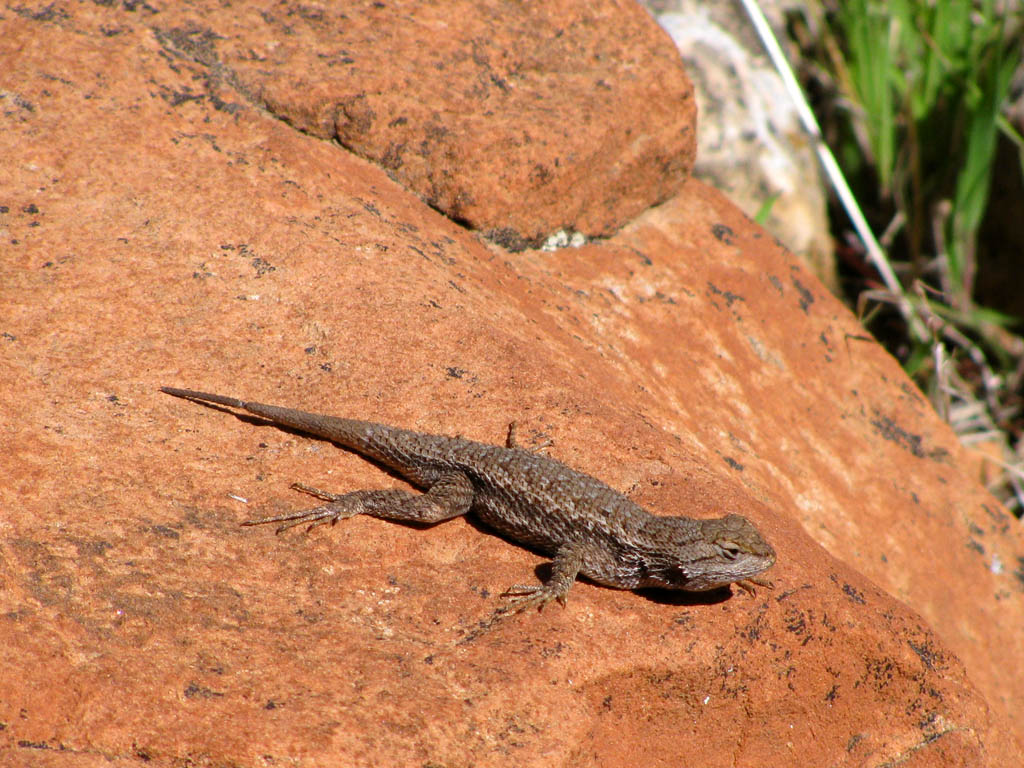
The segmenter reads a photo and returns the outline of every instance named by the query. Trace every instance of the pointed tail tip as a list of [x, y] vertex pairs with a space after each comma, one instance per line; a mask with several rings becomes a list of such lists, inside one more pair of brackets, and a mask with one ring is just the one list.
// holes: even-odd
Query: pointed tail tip
[[180, 398], [226, 406], [237, 408], [246, 408], [246, 403], [240, 399], [198, 391], [171, 387], [161, 386], [158, 391]]
[[197, 391], [167, 386], [160, 386], [159, 391], [176, 397], [192, 399], [205, 399], [210, 396], [208, 394]]

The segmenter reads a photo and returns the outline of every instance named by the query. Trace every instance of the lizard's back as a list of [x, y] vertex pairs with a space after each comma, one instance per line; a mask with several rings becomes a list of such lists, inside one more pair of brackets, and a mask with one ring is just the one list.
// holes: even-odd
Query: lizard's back
[[614, 549], [625, 543], [650, 515], [622, 494], [595, 478], [575, 470], [556, 460], [518, 448], [509, 448], [453, 437], [421, 433], [369, 422], [346, 420], [349, 440], [336, 440], [346, 447], [387, 465], [421, 488], [428, 488], [444, 474], [454, 471], [463, 473], [474, 486], [473, 513], [484, 523], [510, 538], [552, 555], [564, 544], [584, 537], [599, 540]]

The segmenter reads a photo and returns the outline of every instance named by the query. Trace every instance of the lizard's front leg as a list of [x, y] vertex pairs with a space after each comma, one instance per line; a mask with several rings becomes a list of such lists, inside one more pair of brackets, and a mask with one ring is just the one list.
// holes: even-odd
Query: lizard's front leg
[[510, 599], [505, 607], [499, 611], [506, 614], [514, 614], [535, 607], [541, 609], [552, 600], [556, 600], [564, 606], [569, 592], [584, 562], [585, 548], [583, 544], [578, 542], [570, 542], [559, 549], [552, 561], [550, 578], [542, 585], [513, 585], [506, 590], [502, 596]]

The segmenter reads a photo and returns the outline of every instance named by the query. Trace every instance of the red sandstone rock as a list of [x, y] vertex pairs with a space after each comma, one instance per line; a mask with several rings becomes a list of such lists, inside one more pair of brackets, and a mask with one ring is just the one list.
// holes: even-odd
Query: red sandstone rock
[[402, 0], [385, 3], [340, 3], [311, 6], [295, 3], [201, 4], [159, 14], [150, 22], [167, 48], [204, 63], [203, 75], [228, 81], [294, 127], [324, 139], [335, 139], [359, 156], [375, 162], [426, 203], [505, 244], [520, 248], [563, 227], [595, 236], [611, 234], [638, 213], [676, 193], [692, 165], [695, 144], [693, 95], [676, 48], [640, 5], [631, 2], [555, 0], [538, 3], [462, 0], [437, 3]]
[[[0, 490], [0, 763], [12, 765], [208, 764], [399, 765], [1013, 765], [1020, 762], [1022, 665], [1021, 529], [965, 472], [964, 451], [893, 362], [797, 263], [719, 195], [694, 182], [601, 246], [511, 257], [431, 210], [378, 167], [261, 112], [227, 84], [208, 83], [210, 68], [173, 55], [155, 32], [166, 12], [56, 3], [4, 11], [0, 20], [0, 114], [4, 139], [0, 188], [0, 449], [4, 470]], [[306, 536], [237, 528], [240, 520], [309, 504], [287, 488], [295, 480], [340, 490], [400, 483], [333, 446], [180, 403], [156, 392], [169, 383], [498, 442], [514, 417], [522, 440], [549, 435], [552, 455], [607, 481], [656, 513], [706, 516], [741, 511], [764, 531], [780, 553], [771, 593], [685, 598], [576, 585], [567, 607], [522, 617], [463, 647], [453, 644], [543, 560], [461, 519], [423, 530], [361, 518]]]

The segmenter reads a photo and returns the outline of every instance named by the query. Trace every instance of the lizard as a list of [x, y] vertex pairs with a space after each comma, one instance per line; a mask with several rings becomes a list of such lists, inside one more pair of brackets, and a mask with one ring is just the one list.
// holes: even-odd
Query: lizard
[[654, 588], [700, 592], [735, 584], [753, 595], [753, 585], [773, 586], [760, 575], [775, 563], [776, 552], [748, 519], [736, 513], [710, 519], [654, 515], [599, 480], [516, 444], [514, 422], [510, 427], [505, 447], [465, 439], [417, 432], [372, 422], [329, 416], [186, 389], [160, 387], [163, 393], [205, 404], [221, 406], [261, 417], [271, 424], [319, 437], [391, 469], [425, 492], [418, 494], [404, 489], [360, 490], [336, 495], [296, 482], [291, 487], [327, 502], [312, 509], [242, 522], [247, 526], [279, 523], [277, 533], [305, 523], [309, 529], [364, 514], [383, 519], [433, 524], [471, 513], [502, 536], [552, 557], [550, 576], [543, 584], [515, 584], [502, 594], [509, 601], [496, 611], [492, 620], [557, 601], [564, 605], [578, 574], [604, 586], [621, 589]]

